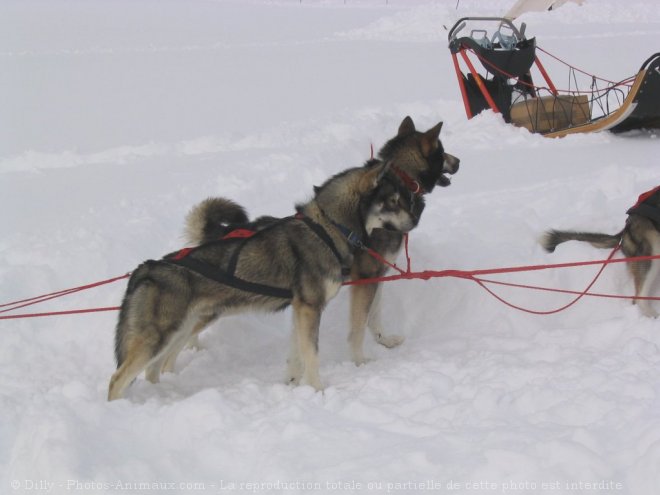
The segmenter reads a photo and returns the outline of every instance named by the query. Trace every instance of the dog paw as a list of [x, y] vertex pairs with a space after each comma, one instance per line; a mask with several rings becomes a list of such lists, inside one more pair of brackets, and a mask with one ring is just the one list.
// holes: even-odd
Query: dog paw
[[311, 380], [313, 381], [308, 381], [306, 384], [310, 386], [317, 392], [321, 392], [325, 391], [323, 386], [319, 380]]
[[396, 347], [403, 343], [405, 339], [403, 336], [393, 335], [386, 335], [378, 334], [376, 337], [376, 341], [380, 344], [388, 348]]
[[190, 337], [186, 344], [186, 348], [191, 350], [198, 351], [204, 349], [204, 346], [201, 344], [197, 335], [193, 335], [195, 336]]
[[653, 319], [658, 318], [659, 314], [654, 309], [646, 307], [647, 308], [640, 306], [641, 313], [646, 317], [651, 318]]
[[150, 365], [145, 371], [145, 377], [150, 383], [155, 384], [159, 383], [160, 379], [160, 366], [158, 365]]
[[367, 364], [372, 361], [372, 359], [361, 356], [363, 357], [353, 359], [354, 364], [359, 367]]
[[319, 373], [309, 372], [306, 371], [303, 375], [299, 380], [295, 382], [296, 385], [307, 386], [311, 387], [316, 391], [322, 391], [324, 388], [321, 383], [320, 376], [317, 374]]
[[654, 309], [653, 305], [647, 300], [640, 300], [637, 304], [640, 311], [643, 315], [649, 318], [656, 318], [659, 316], [658, 312]]
[[303, 374], [303, 369], [301, 364], [299, 360], [294, 358], [295, 359], [288, 359], [287, 364], [286, 383], [293, 385], [299, 385]]

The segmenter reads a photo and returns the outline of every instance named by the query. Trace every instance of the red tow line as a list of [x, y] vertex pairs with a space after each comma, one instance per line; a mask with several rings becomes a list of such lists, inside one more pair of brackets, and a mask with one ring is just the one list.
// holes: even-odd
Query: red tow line
[[[50, 293], [35, 297], [3, 304], [0, 305], [0, 308], [8, 308], [0, 310], [0, 314], [14, 311], [18, 309], [61, 297], [78, 292], [115, 282], [130, 277], [130, 272], [124, 275], [93, 283], [88, 284], [81, 286]], [[108, 311], [115, 311], [121, 309], [118, 307], [102, 307], [98, 308], [80, 309], [74, 310], [39, 313], [25, 313], [14, 315], [1, 315], [0, 320], [7, 319], [29, 318], [34, 317], [64, 315]]]
[[[615, 295], [589, 292], [608, 264], [647, 261], [660, 259], [660, 255], [613, 259], [620, 247], [615, 247], [606, 259], [602, 260], [538, 265], [531, 265], [475, 270], [460, 270], [450, 269], [437, 271], [429, 270], [415, 272], [411, 270], [411, 260], [408, 249], [408, 235], [404, 236], [405, 244], [406, 270], [388, 261], [372, 249], [367, 249], [368, 253], [382, 263], [395, 270], [398, 274], [374, 278], [347, 281], [342, 285], [359, 285], [402, 280], [425, 280], [449, 277], [465, 279], [475, 282], [497, 300], [514, 309], [528, 313], [539, 315], [547, 315], [557, 313], [572, 306], [585, 296], [635, 300], [660, 300], [660, 297], [644, 297]], [[486, 275], [535, 271], [551, 269], [589, 266], [601, 265], [597, 273], [584, 290], [577, 291], [506, 282], [483, 278]], [[125, 279], [129, 277], [131, 273], [89, 284], [0, 305], [0, 320], [77, 314], [120, 310], [118, 306], [38, 313], [27, 313], [12, 315], [1, 315], [18, 309]], [[572, 301], [553, 310], [541, 311], [528, 309], [509, 302], [485, 285], [493, 284], [511, 287], [576, 295]]]
[[[660, 297], [650, 297], [628, 296], [594, 293], [589, 291], [601, 276], [606, 266], [613, 263], [646, 261], [660, 259], [660, 255], [613, 259], [614, 255], [619, 251], [620, 246], [616, 246], [605, 260], [539, 265], [533, 265], [477, 270], [443, 270], [439, 271], [427, 270], [419, 272], [413, 272], [410, 268], [410, 257], [408, 253], [408, 244], [406, 235], [405, 249], [408, 269], [404, 270], [389, 262], [372, 250], [368, 250], [370, 254], [383, 263], [399, 272], [399, 274], [387, 276], [347, 281], [342, 285], [361, 285], [400, 280], [428, 280], [432, 278], [442, 278], [446, 277], [461, 278], [474, 281], [496, 299], [509, 307], [524, 312], [537, 315], [548, 315], [557, 313], [569, 308], [585, 296], [635, 300], [660, 300]], [[561, 268], [602, 265], [594, 277], [583, 291], [575, 291], [499, 281], [482, 278], [481, 275], [485, 275], [524, 272]], [[525, 289], [577, 295], [571, 302], [552, 310], [543, 311], [528, 309], [509, 302], [486, 286], [486, 284], [494, 284]]]

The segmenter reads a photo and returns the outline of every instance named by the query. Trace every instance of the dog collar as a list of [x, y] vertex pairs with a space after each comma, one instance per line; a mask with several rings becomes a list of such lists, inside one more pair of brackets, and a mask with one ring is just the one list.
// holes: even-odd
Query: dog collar
[[424, 195], [426, 192], [419, 182], [413, 179], [405, 171], [394, 165], [389, 166], [397, 176], [405, 185], [412, 193], [420, 196]]

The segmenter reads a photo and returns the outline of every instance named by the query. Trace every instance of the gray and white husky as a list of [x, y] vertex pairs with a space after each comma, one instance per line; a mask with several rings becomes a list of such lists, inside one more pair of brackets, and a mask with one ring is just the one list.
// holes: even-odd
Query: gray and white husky
[[[366, 162], [364, 168], [369, 169], [388, 164], [385, 174], [387, 179], [408, 191], [415, 217], [420, 218], [425, 205], [425, 196], [434, 190], [436, 186], [445, 187], [451, 184], [449, 176], [455, 174], [459, 170], [460, 159], [446, 152], [439, 136], [443, 125], [442, 121], [426, 131], [418, 131], [411, 117], [407, 116], [401, 121], [396, 135], [387, 141], [374, 158]], [[363, 350], [365, 328], [369, 328], [376, 342], [386, 347], [394, 347], [403, 342], [403, 336], [387, 333], [381, 320], [380, 303], [380, 283], [351, 285], [349, 342], [353, 361], [359, 365], [366, 361]], [[187, 240], [193, 244], [202, 244], [221, 237], [234, 226], [248, 223], [247, 214], [240, 207], [221, 198], [211, 198], [193, 209], [187, 220]], [[396, 229], [370, 228], [365, 244], [390, 262], [395, 260], [403, 246], [403, 234]], [[362, 249], [355, 253], [349, 274], [353, 280], [378, 278], [385, 274], [389, 267]], [[271, 217], [261, 217], [249, 223], [252, 228], [261, 228], [278, 219]], [[193, 338], [192, 345], [197, 345]]]
[[156, 383], [162, 371], [171, 370], [176, 356], [189, 339], [221, 316], [249, 311], [277, 311], [292, 305], [294, 326], [288, 366], [288, 380], [293, 383], [304, 383], [321, 390], [318, 359], [318, 337], [321, 314], [328, 301], [335, 296], [351, 267], [356, 250], [374, 229], [387, 229], [402, 233], [411, 230], [418, 222], [409, 192], [387, 177], [387, 166], [383, 165], [350, 169], [332, 177], [316, 189], [312, 201], [297, 206], [298, 215], [269, 222], [250, 236], [231, 236], [143, 263], [132, 274], [123, 300], [116, 330], [115, 349], [117, 368], [110, 381], [108, 400], [118, 399], [141, 371], [146, 370], [146, 379]]

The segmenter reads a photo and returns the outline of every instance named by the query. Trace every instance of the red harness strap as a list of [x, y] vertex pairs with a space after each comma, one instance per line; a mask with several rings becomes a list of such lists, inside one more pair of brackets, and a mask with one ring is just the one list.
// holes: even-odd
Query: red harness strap
[[177, 261], [182, 259], [189, 255], [195, 248], [189, 247], [188, 248], [184, 248], [180, 250], [176, 253], [172, 259]]
[[635, 214], [646, 218], [653, 222], [658, 227], [660, 227], [660, 209], [655, 203], [649, 203], [649, 201], [652, 197], [660, 192], [660, 185], [640, 195], [637, 202], [634, 206], [627, 210], [626, 214]]
[[254, 236], [257, 232], [253, 230], [237, 228], [237, 229], [233, 230], [221, 238], [223, 240], [237, 238], [248, 238]]
[[641, 194], [638, 199], [634, 206], [631, 209], [636, 207], [643, 203], [647, 200], [653, 195], [657, 192], [660, 191], [660, 186], [658, 186], [646, 192]]
[[[227, 234], [220, 238], [219, 240], [238, 239], [244, 239], [249, 238], [255, 235], [257, 231], [246, 229], [238, 228], [231, 231]], [[188, 247], [180, 250], [170, 259], [177, 261], [181, 260], [186, 257], [195, 249], [195, 247]]]

